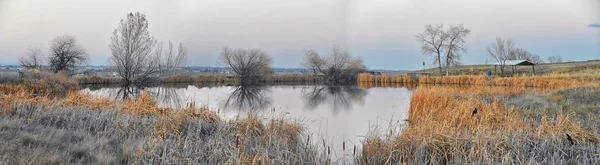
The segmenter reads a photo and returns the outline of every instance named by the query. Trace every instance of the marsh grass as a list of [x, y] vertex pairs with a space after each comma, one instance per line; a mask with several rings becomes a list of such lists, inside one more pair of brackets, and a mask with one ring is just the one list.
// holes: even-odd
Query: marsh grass
[[[583, 120], [567, 110], [550, 113], [543, 111], [533, 112], [539, 117], [531, 118], [523, 113], [523, 107], [528, 107], [537, 111], [540, 106], [547, 106], [552, 98], [534, 98], [536, 102], [531, 105], [523, 106], [514, 106], [523, 103], [513, 103], [505, 104], [510, 100], [518, 100], [526, 93], [539, 93], [539, 91], [532, 92], [524, 88], [517, 88], [504, 87], [500, 88], [476, 86], [467, 89], [436, 86], [432, 87], [419, 87], [412, 96], [407, 124], [397, 133], [382, 131], [372, 133], [363, 143], [363, 150], [357, 161], [366, 164], [394, 164], [398, 163], [421, 164], [466, 164], [476, 162], [491, 164], [501, 163], [506, 164], [554, 163], [561, 164], [595, 164], [600, 163], [600, 155], [598, 120]], [[555, 92], [542, 92], [551, 95], [562, 92], [566, 100], [582, 100], [575, 96], [566, 95], [564, 91], [573, 89], [566, 89]], [[580, 107], [566, 107], [574, 110]], [[479, 110], [474, 114], [474, 108]], [[567, 136], [572, 137], [570, 141]]]
[[548, 88], [552, 89], [566, 87], [582, 86], [594, 82], [600, 82], [600, 74], [594, 74], [583, 73], [577, 74], [552, 74], [541, 76], [528, 76], [524, 75], [513, 77], [495, 77], [489, 78], [484, 75], [469, 75], [455, 76], [433, 77], [422, 77], [416, 80], [407, 75], [371, 75], [367, 73], [361, 73], [358, 78], [358, 83], [371, 83], [377, 86], [389, 86], [386, 84], [395, 84], [399, 83], [404, 84], [421, 84], [456, 85], [496, 86], [523, 87], [531, 87]]
[[[197, 85], [206, 84], [220, 84], [227, 85], [225, 84], [240, 85], [240, 80], [236, 77], [230, 75], [222, 74], [198, 74], [194, 75], [188, 74], [178, 74], [180, 75], [175, 75], [157, 78], [155, 81], [147, 82], [153, 84], [199, 84]], [[261, 83], [289, 83], [308, 84], [323, 83], [324, 79], [323, 76], [316, 75], [310, 74], [273, 74], [271, 75], [267, 75], [258, 80]], [[74, 78], [77, 83], [81, 85], [98, 84], [122, 84], [121, 78], [117, 77], [105, 76], [97, 76], [80, 76]]]
[[78, 76], [74, 77], [75, 81], [79, 84], [83, 85], [83, 84], [87, 85], [92, 84], [120, 84], [122, 83], [122, 79], [118, 77], [112, 76], [103, 76], [93, 75], [91, 76]]
[[214, 112], [204, 107], [197, 107], [193, 102], [180, 109], [159, 108], [146, 92], [139, 98], [123, 101], [113, 101], [109, 99], [100, 99], [76, 92], [70, 92], [64, 97], [52, 97], [45, 95], [33, 96], [31, 92], [22, 86], [5, 86], [0, 87], [3, 92], [0, 96], [0, 147], [0, 164], [11, 164], [45, 163], [52, 164], [224, 164], [321, 164], [327, 161], [326, 156], [318, 153], [318, 148], [304, 141], [305, 137], [303, 127], [299, 124], [284, 118], [276, 118], [266, 121], [256, 114], [251, 114], [231, 120], [223, 120]]
[[[40, 81], [27, 81], [18, 85], [0, 85], [0, 163], [5, 164], [185, 164], [393, 164], [401, 163], [416, 164], [466, 164], [480, 162], [487, 164], [532, 164], [600, 164], [599, 128], [598, 116], [599, 108], [600, 86], [581, 86], [597, 80], [595, 75], [572, 75], [572, 82], [569, 76], [559, 74], [536, 77], [523, 77], [487, 79], [482, 76], [462, 76], [413, 80], [406, 76], [386, 76], [360, 75], [359, 80], [365, 80], [360, 87], [393, 87], [399, 84], [420, 84], [412, 96], [408, 119], [405, 125], [389, 125], [390, 129], [376, 130], [370, 133], [357, 152], [354, 146], [352, 153], [341, 158], [331, 158], [331, 146], [317, 138], [311, 141], [302, 124], [285, 117], [264, 120], [262, 116], [253, 113], [230, 120], [221, 119], [217, 114], [206, 107], [198, 107], [193, 102], [181, 108], [160, 108], [147, 92], [138, 97], [123, 101], [116, 101], [105, 98], [96, 98], [77, 92], [77, 84], [67, 77], [59, 74], [46, 76]], [[204, 80], [226, 83], [224, 77], [203, 77]], [[349, 146], [342, 142], [344, 151], [350, 151]], [[456, 86], [441, 86], [437, 84], [453, 84]], [[316, 80], [309, 77], [302, 81]], [[293, 78], [281, 78], [282, 82]], [[478, 109], [477, 114], [473, 113], [474, 108]]]
[[22, 80], [18, 72], [0, 71], [0, 83], [9, 84], [13, 84], [20, 83]]

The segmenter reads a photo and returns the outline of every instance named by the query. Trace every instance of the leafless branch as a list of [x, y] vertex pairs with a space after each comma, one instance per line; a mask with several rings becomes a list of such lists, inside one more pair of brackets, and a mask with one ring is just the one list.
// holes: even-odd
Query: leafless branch
[[49, 59], [50, 67], [54, 72], [63, 71], [72, 72], [77, 66], [82, 64], [86, 62], [88, 58], [86, 52], [77, 42], [76, 38], [72, 36], [65, 35], [59, 36], [54, 39], [51, 44], [50, 51]]
[[510, 39], [506, 39], [506, 40], [499, 38], [497, 38], [495, 43], [488, 45], [486, 49], [488, 53], [499, 65], [501, 73], [504, 74], [504, 70], [506, 63], [506, 61], [510, 60], [513, 53], [514, 53], [515, 47], [514, 49], [515, 43]]
[[460, 64], [461, 57], [460, 52], [466, 52], [466, 43], [465, 39], [468, 34], [470, 34], [470, 30], [463, 27], [463, 25], [451, 25], [448, 30], [444, 30], [444, 25], [429, 25], [425, 26], [425, 30], [423, 32], [416, 35], [417, 41], [422, 45], [421, 48], [423, 55], [434, 55], [434, 63], [438, 65], [440, 75], [443, 75], [442, 69], [445, 65], [447, 68], [447, 73], [450, 66], [456, 65]]
[[548, 62], [551, 63], [559, 63], [563, 62], [562, 57], [560, 56], [549, 56], [548, 58]]
[[20, 65], [25, 68], [28, 69], [40, 69], [44, 63], [45, 59], [44, 55], [41, 50], [42, 49], [36, 48], [28, 48], [27, 51], [24, 56], [19, 59]]
[[220, 58], [220, 62], [230, 67], [232, 71], [236, 76], [240, 78], [242, 85], [245, 85], [249, 83], [252, 83], [260, 77], [268, 73], [271, 69], [272, 58], [265, 51], [258, 49], [247, 49], [237, 48], [233, 49], [228, 47], [224, 47], [221, 53]]
[[338, 46], [334, 46], [331, 50], [330, 56], [324, 57], [320, 56], [316, 51], [308, 49], [304, 51], [305, 55], [303, 65], [308, 68], [312, 70], [316, 74], [320, 74], [324, 75], [329, 83], [337, 83], [346, 82], [346, 79], [353, 77], [357, 73], [366, 69], [363, 58], [359, 57], [353, 58], [350, 52], [346, 50], [341, 50]]

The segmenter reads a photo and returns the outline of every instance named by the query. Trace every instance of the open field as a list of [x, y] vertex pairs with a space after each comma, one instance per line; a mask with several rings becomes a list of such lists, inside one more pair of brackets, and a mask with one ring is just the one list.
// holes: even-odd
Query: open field
[[[565, 73], [578, 72], [590, 69], [595, 70], [600, 69], [600, 60], [589, 60], [587, 61], [566, 62], [562, 63], [550, 63], [540, 64], [535, 66], [535, 73], [538, 74], [561, 73]], [[450, 75], [480, 75], [485, 74], [489, 70], [493, 72], [494, 70], [494, 65], [462, 65], [450, 69]], [[519, 66], [515, 72], [516, 75], [525, 74], [531, 75], [532, 69], [530, 66]], [[422, 73], [424, 72], [429, 73], [433, 76], [439, 76], [439, 71], [437, 67], [427, 69], [423, 70], [410, 71], [413, 73]], [[513, 71], [507, 67], [505, 71], [509, 74]], [[498, 70], [496, 74], [499, 74], [500, 70]]]

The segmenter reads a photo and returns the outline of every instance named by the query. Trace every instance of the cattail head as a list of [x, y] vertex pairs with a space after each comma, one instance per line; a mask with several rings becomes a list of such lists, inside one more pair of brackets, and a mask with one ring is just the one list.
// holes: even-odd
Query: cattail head
[[239, 136], [236, 135], [236, 144], [235, 142], [236, 146], [236, 149], [239, 148]]

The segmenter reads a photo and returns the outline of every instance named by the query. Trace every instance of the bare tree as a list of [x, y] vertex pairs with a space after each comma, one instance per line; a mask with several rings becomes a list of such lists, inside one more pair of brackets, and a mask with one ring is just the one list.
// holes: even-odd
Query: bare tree
[[535, 64], [539, 64], [543, 63], [543, 60], [537, 55], [535, 55], [528, 51], [524, 49], [520, 48], [515, 48], [517, 49], [514, 49], [509, 58], [509, 60], [526, 60], [531, 62]]
[[321, 72], [324, 68], [320, 68], [323, 67], [325, 67], [326, 63], [325, 59], [320, 56], [316, 51], [312, 50], [306, 50], [304, 51], [305, 55], [304, 61], [303, 65], [313, 71], [314, 74], [320, 74]]
[[504, 74], [504, 69], [506, 64], [507, 63], [505, 62], [510, 60], [513, 53], [514, 53], [515, 47], [514, 49], [515, 43], [510, 39], [508, 39], [504, 40], [500, 38], [497, 38], [495, 43], [488, 45], [486, 49], [489, 55], [498, 63], [500, 68], [501, 74]]
[[462, 57], [461, 58], [460, 52], [467, 52], [466, 45], [465, 37], [472, 32], [468, 29], [464, 28], [462, 24], [460, 25], [450, 25], [450, 27], [448, 31], [443, 33], [446, 33], [447, 37], [447, 41], [443, 44], [443, 48], [444, 48], [446, 52], [446, 56], [444, 57], [446, 68], [446, 74], [449, 74], [449, 71], [450, 67], [460, 65], [460, 61]]
[[[160, 76], [164, 76], [176, 74], [174, 73], [183, 67], [184, 67], [187, 59], [187, 48], [185, 47], [180, 43], [177, 49], [177, 52], [174, 52], [174, 48], [172, 43], [170, 40], [168, 46], [168, 51], [164, 53], [161, 57], [161, 61], [158, 67], [159, 67]], [[159, 44], [158, 52], [162, 51], [161, 44]]]
[[535, 55], [531, 54], [533, 55], [529, 57], [529, 60], [533, 63], [537, 65], [538, 64], [543, 64], [544, 62], [539, 55]]
[[359, 56], [355, 58], [350, 60], [350, 61], [347, 68], [350, 70], [361, 71], [363, 71], [367, 69], [364, 63], [364, 58], [361, 56]]
[[360, 57], [353, 58], [350, 52], [346, 50], [341, 50], [338, 46], [334, 46], [331, 51], [330, 55], [326, 57], [320, 56], [316, 51], [312, 50], [305, 50], [305, 58], [303, 63], [305, 67], [309, 68], [316, 74], [320, 74], [325, 75], [326, 81], [329, 83], [344, 83], [351, 82], [358, 73], [366, 69], [366, 67], [364, 64], [364, 60]]
[[28, 48], [27, 51], [24, 56], [19, 59], [20, 65], [25, 68], [28, 69], [41, 69], [42, 65], [43, 65], [45, 60], [43, 59], [45, 58], [43, 53], [42, 53], [41, 49], [37, 48]]
[[117, 29], [114, 30], [111, 39], [110, 47], [112, 54], [110, 61], [112, 67], [127, 84], [134, 83], [140, 83], [148, 80], [155, 74], [159, 72], [158, 65], [160, 62], [160, 51], [154, 51], [157, 42], [154, 37], [150, 36], [148, 29], [148, 21], [143, 13], [136, 12], [135, 14], [129, 13], [126, 18], [121, 20]]
[[52, 40], [50, 49], [49, 62], [50, 67], [54, 72], [63, 71], [71, 72], [72, 73], [77, 66], [82, 64], [86, 62], [88, 57], [85, 51], [77, 42], [76, 38], [72, 36], [65, 35], [59, 36]]
[[445, 33], [443, 29], [443, 25], [429, 25], [425, 26], [424, 32], [420, 33], [416, 36], [417, 40], [422, 44], [421, 50], [424, 55], [429, 55], [433, 54], [437, 56], [434, 57], [434, 63], [438, 64], [438, 68], [441, 76], [443, 75], [442, 68], [442, 57], [444, 46], [444, 44], [449, 36]]
[[220, 62], [230, 67], [233, 72], [240, 80], [242, 85], [247, 85], [253, 83], [268, 72], [270, 70], [272, 62], [272, 58], [265, 51], [258, 49], [247, 49], [237, 48], [233, 49], [228, 47], [224, 47], [220, 55]]
[[551, 63], [559, 63], [563, 62], [562, 57], [560, 56], [549, 56], [548, 58], [548, 62]]
[[126, 18], [121, 20], [118, 27], [113, 32], [111, 39], [110, 47], [112, 54], [110, 61], [112, 67], [127, 85], [133, 83], [137, 84], [146, 82], [158, 76], [164, 76], [174, 74], [178, 69], [182, 68], [185, 64], [187, 56], [187, 49], [180, 43], [175, 53], [174, 46], [169, 40], [168, 49], [163, 55], [162, 48], [162, 43], [157, 43], [157, 40], [151, 36], [148, 30], [148, 21], [145, 15], [138, 12], [127, 14]]

